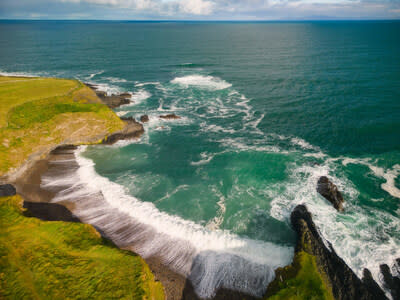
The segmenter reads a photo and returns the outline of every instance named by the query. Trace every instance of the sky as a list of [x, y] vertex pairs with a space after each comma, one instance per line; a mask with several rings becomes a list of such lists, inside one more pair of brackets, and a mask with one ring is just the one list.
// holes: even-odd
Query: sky
[[400, 19], [400, 0], [0, 0], [0, 19], [80, 19], [88, 20], [92, 19], [101, 20], [310, 20], [333, 19]]

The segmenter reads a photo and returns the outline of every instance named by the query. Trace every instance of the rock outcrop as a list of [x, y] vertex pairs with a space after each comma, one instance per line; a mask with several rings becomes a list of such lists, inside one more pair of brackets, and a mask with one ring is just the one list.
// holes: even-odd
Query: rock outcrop
[[140, 121], [143, 123], [145, 123], [149, 121], [149, 119], [148, 115], [143, 115], [140, 117]]
[[105, 104], [110, 108], [113, 109], [118, 107], [122, 105], [130, 104], [131, 102], [130, 97], [131, 99], [131, 94], [127, 93], [126, 93], [107, 95], [107, 93], [103, 91], [99, 91], [96, 85], [86, 83], [87, 86], [91, 88], [102, 101]]
[[124, 140], [128, 139], [137, 138], [141, 136], [144, 132], [144, 130], [143, 125], [136, 121], [133, 117], [128, 117], [130, 118], [120, 118], [127, 123], [126, 127], [122, 130], [114, 133], [109, 136], [102, 141], [103, 144], [113, 144], [119, 140]]
[[317, 185], [317, 189], [318, 193], [319, 193], [330, 202], [332, 203], [335, 208], [336, 209], [341, 212], [343, 211], [343, 206], [344, 200], [341, 194], [338, 190], [336, 185], [331, 182], [326, 176], [323, 176], [319, 178]]
[[397, 272], [398, 272], [397, 276], [392, 275], [392, 273], [388, 265], [386, 264], [380, 265], [380, 270], [383, 277], [384, 284], [386, 289], [390, 290], [393, 299], [400, 299], [400, 259], [398, 259], [397, 258], [395, 267], [397, 267]]
[[34, 202], [30, 202], [24, 201], [23, 206], [27, 211], [23, 214], [26, 216], [32, 216], [43, 220], [50, 221], [55, 221], [76, 222], [80, 222], [80, 220], [74, 215], [64, 206], [56, 203]]
[[160, 115], [159, 118], [164, 119], [170, 120], [173, 119], [181, 119], [181, 117], [176, 115], [177, 114], [169, 114], [165, 115]]
[[335, 298], [339, 300], [368, 300], [387, 299], [386, 295], [373, 280], [371, 274], [368, 270], [364, 271], [364, 277], [361, 281], [355, 274], [336, 253], [328, 241], [329, 249], [326, 247], [313, 221], [311, 215], [307, 210], [306, 206], [302, 205], [298, 205], [291, 214], [291, 222], [293, 227], [297, 233], [298, 237], [296, 247], [296, 252], [304, 251], [311, 255], [315, 256], [319, 272], [327, 277], [331, 284], [332, 292]]
[[4, 185], [0, 185], [0, 197], [11, 196], [17, 195], [16, 194], [16, 190], [14, 186], [10, 184], [2, 184]]

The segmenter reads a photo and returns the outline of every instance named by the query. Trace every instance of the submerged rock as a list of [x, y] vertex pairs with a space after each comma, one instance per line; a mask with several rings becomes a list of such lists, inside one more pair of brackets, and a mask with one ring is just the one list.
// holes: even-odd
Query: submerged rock
[[143, 115], [140, 117], [140, 121], [143, 123], [145, 123], [149, 121], [149, 119], [148, 115]]
[[317, 185], [317, 189], [318, 193], [319, 193], [330, 202], [332, 203], [335, 208], [336, 209], [341, 212], [343, 211], [343, 206], [344, 200], [341, 194], [338, 190], [336, 185], [331, 182], [326, 176], [321, 176], [318, 181]]
[[16, 195], [16, 190], [14, 186], [10, 184], [3, 184], [5, 185], [0, 185], [0, 197], [12, 196]]
[[355, 274], [336, 253], [328, 241], [329, 250], [325, 245], [312, 219], [312, 217], [305, 205], [298, 205], [291, 214], [291, 222], [293, 227], [298, 235], [296, 247], [296, 253], [302, 251], [314, 256], [316, 261], [319, 272], [323, 274], [329, 280], [335, 299], [342, 300], [351, 300], [355, 299], [362, 300], [367, 300], [388, 299], [384, 293], [374, 281], [368, 269], [364, 271], [364, 278], [362, 282]]
[[166, 115], [160, 115], [159, 118], [164, 119], [169, 119], [167, 120], [174, 119], [181, 119], [181, 117], [176, 115], [177, 114], [168, 114]]

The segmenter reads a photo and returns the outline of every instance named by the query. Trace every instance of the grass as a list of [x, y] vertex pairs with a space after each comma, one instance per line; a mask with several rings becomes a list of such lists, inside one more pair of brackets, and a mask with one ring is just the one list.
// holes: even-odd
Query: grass
[[148, 267], [140, 257], [126, 251], [119, 250], [100, 237], [92, 226], [79, 223], [49, 222], [24, 216], [21, 206], [22, 200], [20, 196], [0, 197], [0, 299], [165, 299], [161, 283], [155, 281], [153, 276]]
[[[150, 269], [140, 257], [130, 252], [121, 250], [104, 240], [92, 226], [78, 223], [47, 222], [25, 216], [21, 206], [22, 200], [20, 196], [0, 197], [0, 299], [147, 299], [156, 300], [165, 298], [161, 283], [155, 281]], [[0, 178], [21, 166], [32, 155], [42, 155], [57, 145], [63, 143], [71, 144], [94, 143], [100, 140], [106, 135], [123, 128], [124, 124], [111, 110], [100, 101], [93, 91], [78, 81], [49, 78], [0, 77]]]
[[296, 254], [292, 264], [283, 268], [278, 268], [276, 271], [276, 278], [268, 287], [266, 295], [264, 299], [273, 300], [334, 300], [331, 290], [321, 274], [318, 270], [315, 257], [304, 251], [301, 251]]
[[0, 177], [15, 170], [34, 153], [44, 153], [56, 145], [63, 143], [71, 143], [76, 144], [96, 142], [106, 135], [123, 128], [124, 124], [109, 108], [102, 103], [91, 89], [76, 80], [48, 78], [4, 77], [0, 77], [0, 150], [2, 154], [0, 158]]

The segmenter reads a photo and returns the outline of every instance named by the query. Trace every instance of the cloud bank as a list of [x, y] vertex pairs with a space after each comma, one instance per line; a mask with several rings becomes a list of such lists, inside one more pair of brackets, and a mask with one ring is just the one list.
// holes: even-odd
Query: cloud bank
[[129, 20], [152, 19], [186, 19], [241, 20], [322, 19], [400, 19], [400, 0], [17, 0], [0, 0], [0, 18], [32, 18], [63, 19], [125, 19]]

